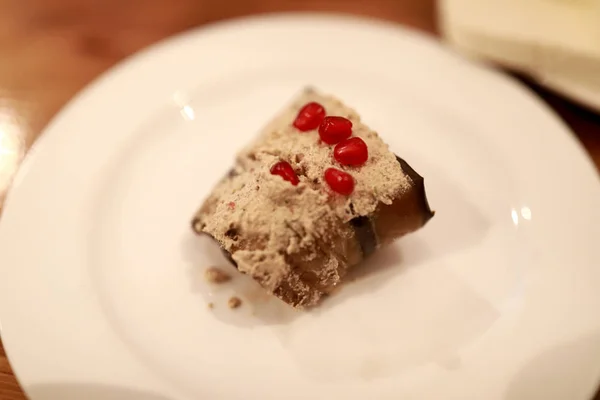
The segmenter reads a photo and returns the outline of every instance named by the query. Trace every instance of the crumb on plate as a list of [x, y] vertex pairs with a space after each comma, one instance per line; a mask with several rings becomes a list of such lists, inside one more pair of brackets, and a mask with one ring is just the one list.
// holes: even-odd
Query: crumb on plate
[[242, 304], [242, 300], [237, 297], [234, 296], [229, 299], [228, 304], [229, 308], [234, 309], [240, 307]]
[[230, 275], [219, 268], [215, 267], [209, 267], [205, 272], [205, 278], [208, 282], [216, 284], [219, 284], [227, 282], [232, 279]]

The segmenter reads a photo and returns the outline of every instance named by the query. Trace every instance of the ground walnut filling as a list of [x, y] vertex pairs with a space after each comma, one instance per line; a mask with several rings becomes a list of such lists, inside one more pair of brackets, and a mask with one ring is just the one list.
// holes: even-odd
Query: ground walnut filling
[[212, 193], [195, 215], [195, 230], [210, 235], [231, 257], [241, 272], [251, 275], [267, 290], [294, 306], [310, 306], [339, 284], [349, 267], [361, 261], [365, 250], [357, 237], [356, 218], [370, 218], [379, 208], [393, 205], [394, 201], [410, 191], [415, 184], [404, 171], [394, 155], [376, 133], [362, 123], [357, 113], [337, 99], [311, 90], [306, 90], [265, 127], [258, 137], [237, 156], [234, 168], [215, 188]]

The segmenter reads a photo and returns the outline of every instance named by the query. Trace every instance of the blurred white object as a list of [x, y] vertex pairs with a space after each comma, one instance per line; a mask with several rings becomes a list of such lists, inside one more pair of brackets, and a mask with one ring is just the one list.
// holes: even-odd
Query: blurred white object
[[588, 106], [600, 111], [600, 0], [440, 0], [440, 18], [443, 35], [452, 46], [468, 54], [488, 59], [515, 70], [527, 73], [538, 80], [542, 84]]

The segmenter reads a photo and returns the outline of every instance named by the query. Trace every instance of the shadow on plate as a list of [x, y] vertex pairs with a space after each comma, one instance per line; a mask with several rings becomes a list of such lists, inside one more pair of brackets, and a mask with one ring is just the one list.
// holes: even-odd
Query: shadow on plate
[[28, 394], [32, 399], [49, 400], [173, 400], [173, 399], [162, 395], [148, 392], [144, 392], [120, 387], [88, 384], [41, 384], [32, 386], [27, 390]]
[[542, 399], [546, 400], [587, 399], [600, 399], [600, 395], [590, 388], [590, 383], [599, 384], [600, 371], [597, 367], [600, 353], [600, 330], [570, 342], [567, 342], [544, 351], [528, 362], [514, 378], [508, 389], [504, 398], [506, 400], [519, 400]]

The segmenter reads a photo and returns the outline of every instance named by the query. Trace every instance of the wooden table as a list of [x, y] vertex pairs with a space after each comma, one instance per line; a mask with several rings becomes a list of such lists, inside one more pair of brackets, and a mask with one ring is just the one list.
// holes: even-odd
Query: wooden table
[[[0, 138], [0, 145], [11, 151], [0, 154], [0, 203], [23, 155], [53, 115], [79, 90], [99, 74], [134, 52], [172, 34], [216, 20], [255, 13], [290, 10], [342, 11], [392, 20], [428, 32], [436, 33], [435, 0], [429, 0], [165, 0], [0, 0], [0, 127], [5, 124], [7, 136]], [[600, 169], [600, 117], [584, 110], [540, 89], [534, 89], [563, 116], [575, 132]], [[12, 372], [0, 341], [0, 400], [21, 400], [25, 398]]]

